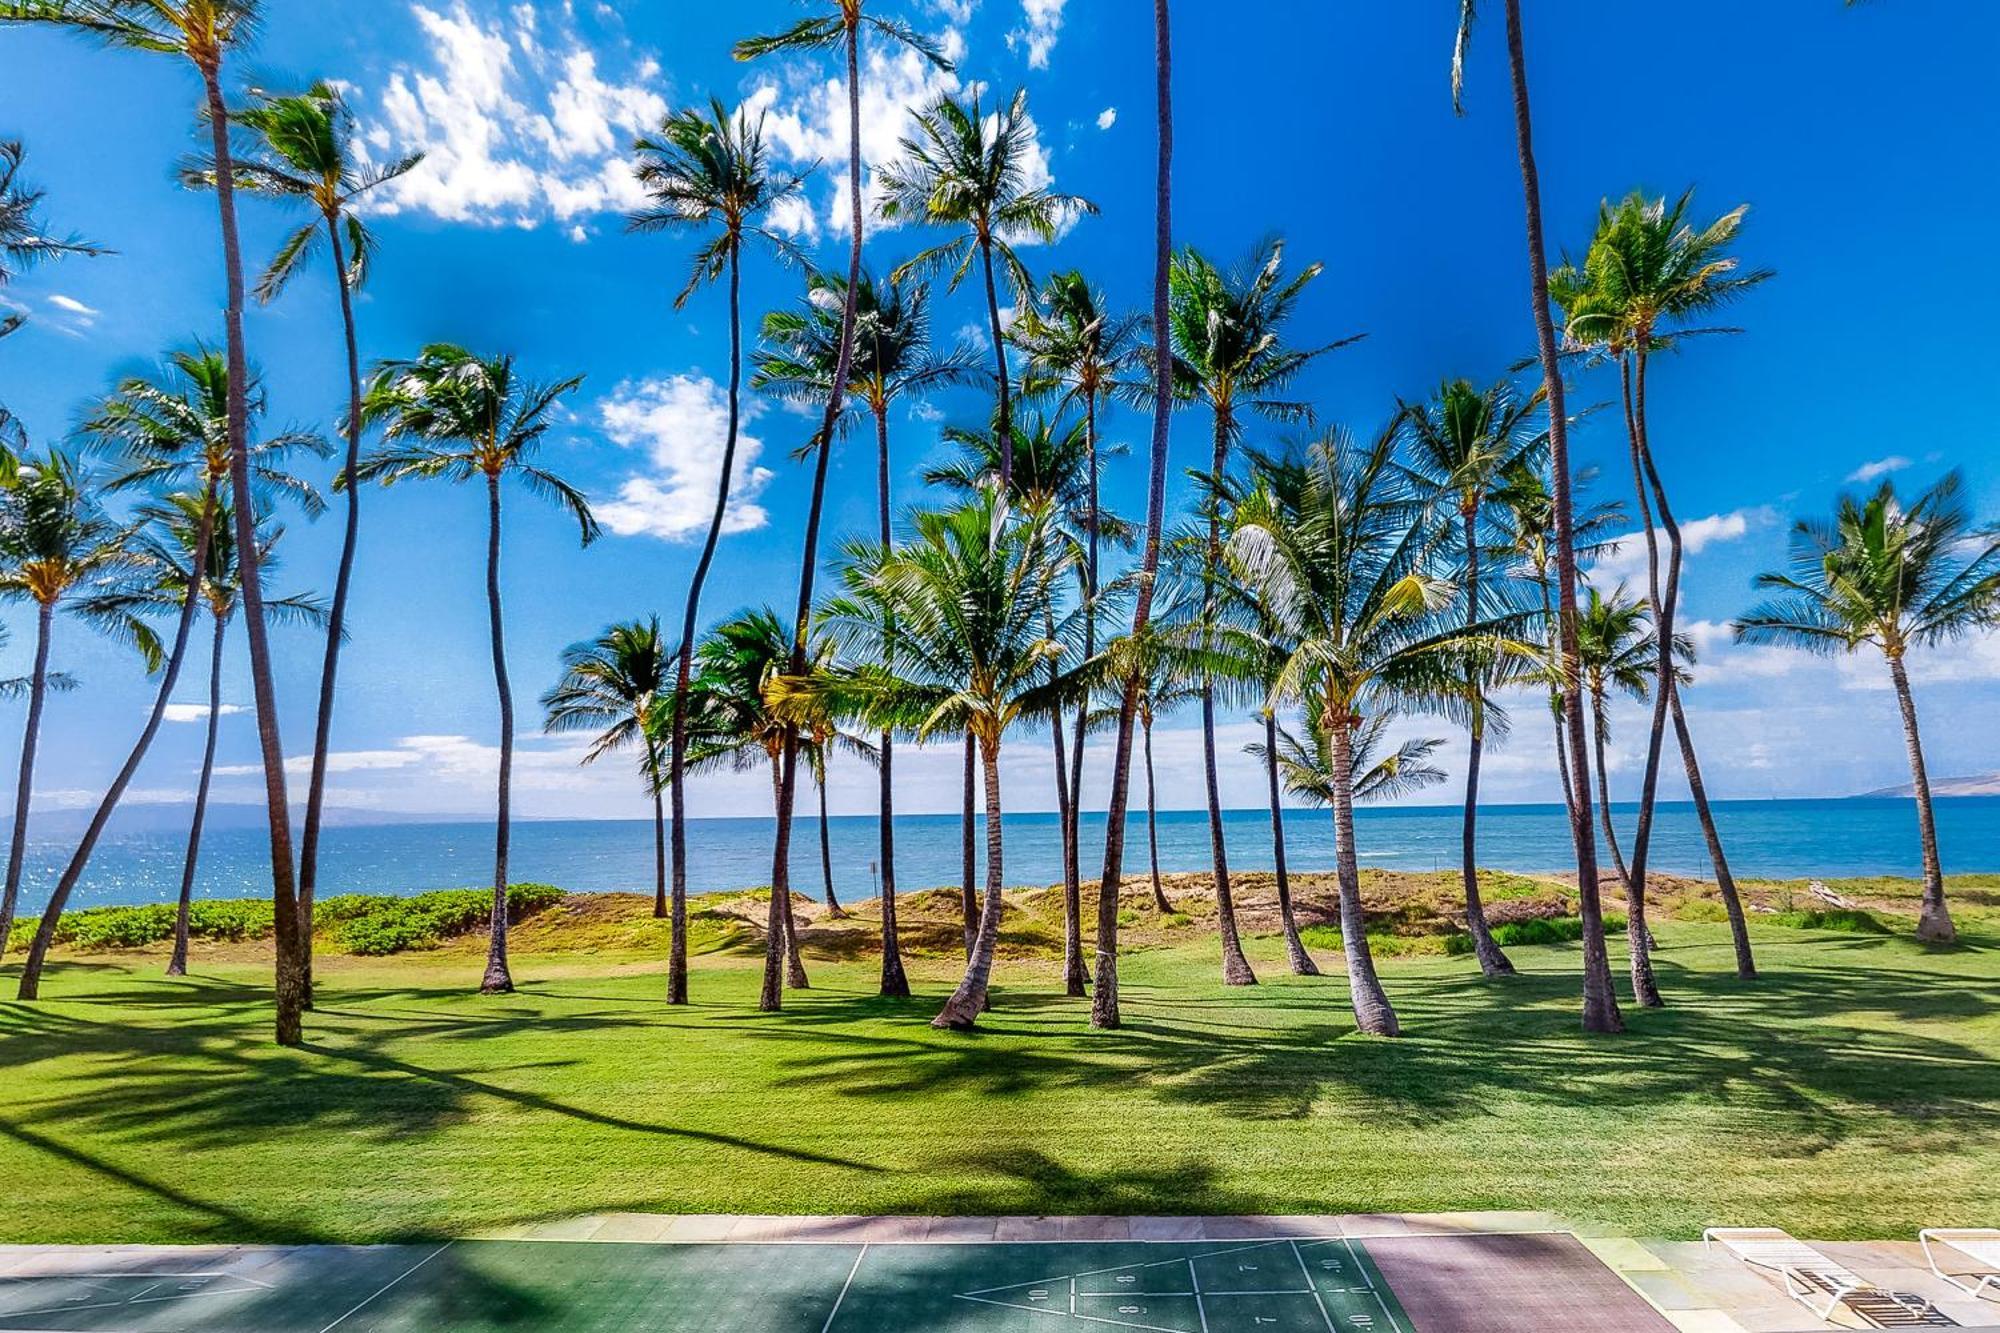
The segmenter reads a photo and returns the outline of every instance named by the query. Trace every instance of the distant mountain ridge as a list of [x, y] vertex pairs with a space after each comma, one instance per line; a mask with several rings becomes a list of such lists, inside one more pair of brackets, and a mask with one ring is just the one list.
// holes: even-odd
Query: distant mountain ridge
[[[1931, 792], [1934, 797], [1993, 796], [2000, 795], [2000, 771], [1978, 775], [1947, 777], [1930, 781]], [[1901, 785], [1862, 793], [1864, 797], [1907, 798], [1914, 796], [1913, 785], [1906, 783]]]

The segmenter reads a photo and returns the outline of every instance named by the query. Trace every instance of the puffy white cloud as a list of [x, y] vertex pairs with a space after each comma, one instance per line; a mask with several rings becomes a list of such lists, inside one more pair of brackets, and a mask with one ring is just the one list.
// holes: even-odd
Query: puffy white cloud
[[[727, 403], [725, 387], [702, 375], [675, 375], [623, 383], [598, 409], [605, 433], [619, 445], [644, 452], [647, 469], [623, 481], [614, 500], [596, 505], [596, 514], [607, 529], [619, 535], [645, 535], [676, 542], [701, 535], [711, 519], [727, 436]], [[769, 516], [755, 501], [774, 474], [755, 464], [764, 445], [745, 429], [740, 429], [723, 533], [741, 533], [763, 527]], [[744, 427], [760, 413], [759, 405], [745, 398], [742, 422]]]
[[634, 207], [643, 199], [623, 152], [630, 139], [666, 114], [658, 62], [635, 57], [623, 77], [614, 81], [600, 73], [600, 57], [570, 25], [550, 37], [532, 4], [515, 5], [507, 21], [477, 18], [463, 0], [455, 0], [448, 11], [417, 4], [411, 11], [432, 49], [429, 69], [407, 64], [394, 67], [378, 99], [379, 116], [364, 119], [363, 150], [380, 161], [421, 149], [426, 158], [415, 170], [380, 190], [369, 205], [382, 212], [421, 211], [452, 221], [533, 225], [548, 216], [565, 222], [581, 214]]
[[[189, 703], [168, 703], [163, 711], [163, 719], [169, 723], [190, 723], [207, 721], [209, 710], [207, 704]], [[219, 716], [226, 717], [243, 713], [247, 711], [242, 705], [224, 704], [217, 710]]]
[[[1684, 554], [1691, 557], [1714, 545], [1737, 540], [1777, 520], [1776, 511], [1767, 506], [1756, 506], [1682, 522], [1681, 529]], [[1606, 586], [1624, 581], [1638, 588], [1644, 581], [1647, 564], [1647, 545], [1642, 532], [1636, 531], [1620, 536], [1618, 548], [1594, 562], [1589, 571], [1593, 581]], [[1665, 560], [1665, 530], [1655, 528]]]
[[1060, 34], [1066, 0], [1022, 0], [1023, 26], [1009, 32], [1007, 38], [1010, 49], [1025, 49], [1030, 69], [1045, 69]]
[[1884, 458], [1863, 463], [1844, 479], [1851, 483], [1864, 483], [1912, 466], [1912, 459], [1901, 455], [1891, 455]]
[[1107, 107], [1096, 117], [1096, 125], [1101, 130], [1108, 130], [1117, 122], [1118, 114], [1116, 107]]

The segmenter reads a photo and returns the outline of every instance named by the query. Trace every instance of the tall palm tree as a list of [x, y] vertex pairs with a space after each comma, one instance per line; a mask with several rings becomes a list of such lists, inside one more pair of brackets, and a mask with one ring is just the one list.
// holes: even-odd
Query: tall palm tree
[[563, 676], [540, 700], [545, 711], [545, 732], [556, 733], [596, 730], [580, 762], [586, 764], [636, 745], [640, 749], [639, 772], [652, 801], [655, 839], [655, 918], [668, 918], [666, 828], [663, 795], [668, 779], [661, 737], [651, 725], [659, 698], [671, 689], [668, 661], [673, 651], [661, 637], [658, 616], [611, 625], [593, 641], [571, 644], [563, 653]]
[[20, 461], [0, 492], [0, 596], [23, 597], [34, 603], [36, 616], [36, 649], [30, 680], [4, 889], [0, 891], [0, 956], [4, 956], [18, 901], [36, 756], [45, 701], [50, 687], [63, 688], [64, 678], [52, 678], [49, 666], [56, 613], [76, 605], [94, 581], [113, 574], [129, 559], [129, 530], [111, 520], [103, 511], [96, 481], [65, 453], [52, 448], [39, 457]]
[[[38, 263], [71, 255], [102, 255], [108, 251], [75, 237], [58, 237], [47, 231], [38, 214], [45, 193], [18, 178], [25, 151], [20, 141], [0, 141], [0, 289], [8, 285], [18, 273]], [[19, 427], [4, 405], [0, 403], [0, 449], [10, 449], [22, 443]], [[27, 318], [22, 312], [10, 312], [0, 316], [0, 339], [16, 331]], [[0, 7], [0, 21], [4, 21], [5, 9]]]
[[[83, 606], [87, 614], [106, 623], [131, 626], [137, 634], [146, 617], [174, 615], [194, 584], [209, 612], [212, 626], [203, 753], [177, 901], [168, 976], [185, 976], [188, 962], [191, 907], [210, 791], [222, 709], [220, 682], [227, 628], [234, 615], [240, 591], [240, 565], [235, 552], [233, 523], [227, 499], [217, 499], [203, 570], [192, 561], [206, 518], [207, 502], [200, 493], [174, 492], [141, 506], [138, 515], [141, 525], [131, 545], [129, 568], [113, 584], [92, 594]], [[266, 599], [267, 613], [274, 619], [324, 627], [329, 617], [326, 606], [308, 593]], [[274, 549], [284, 529], [268, 520], [259, 524], [261, 565], [267, 574], [275, 568]]]
[[[1557, 595], [1557, 680], [1573, 683], [1577, 675], [1577, 555], [1566, 398], [1551, 305], [1538, 169], [1534, 152], [1528, 78], [1523, 47], [1520, 0], [1503, 0], [1516, 142], [1522, 180], [1531, 308], [1549, 416], [1551, 491]], [[1587, 1032], [1611, 1034], [1624, 1029], [1612, 986], [1599, 887], [1582, 703], [1576, 689], [1566, 686], [1562, 699], [1564, 728], [1571, 758], [1566, 801], [1577, 865], [1583, 960], [1582, 1025]], [[1459, 0], [1459, 17], [1452, 61], [1452, 99], [1461, 115], [1465, 60], [1477, 11], [1477, 0]]]
[[727, 513], [740, 430], [742, 362], [741, 258], [746, 239], [759, 240], [789, 259], [794, 247], [760, 223], [772, 208], [798, 191], [802, 178], [771, 171], [762, 136], [763, 117], [729, 111], [713, 97], [707, 113], [691, 108], [666, 117], [657, 136], [638, 139], [636, 176], [650, 203], [628, 218], [634, 231], [702, 228], [716, 233], [697, 251], [689, 278], [674, 300], [679, 309], [700, 286], [727, 276], [730, 369], [726, 431], [714, 505], [700, 556], [689, 581], [674, 679], [665, 782], [671, 803], [671, 908], [668, 1003], [687, 1003], [686, 906], [687, 875], [684, 794], [687, 745], [685, 696], [689, 687], [701, 597]]
[[[1139, 327], [1136, 318], [1108, 316], [1104, 294], [1093, 288], [1079, 270], [1051, 274], [1033, 300], [1021, 308], [1008, 337], [1023, 359], [1023, 392], [1030, 396], [1054, 395], [1061, 406], [1080, 408], [1084, 435], [1087, 496], [1083, 527], [1083, 653], [1087, 659], [1097, 652], [1102, 524], [1099, 408], [1131, 361]], [[1079, 915], [1081, 870], [1080, 826], [1085, 744], [1091, 716], [1090, 699], [1077, 702], [1062, 827], [1066, 920]], [[1080, 931], [1078, 940], [1065, 951], [1075, 958], [1074, 968], [1067, 968], [1074, 994], [1083, 994]]]
[[249, 361], [243, 326], [245, 287], [235, 204], [235, 172], [230, 132], [231, 117], [222, 92], [226, 56], [255, 37], [262, 16], [260, 0], [7, 0], [0, 4], [0, 23], [40, 23], [67, 28], [111, 46], [185, 58], [197, 71], [204, 93], [202, 113], [209, 130], [226, 285], [225, 338], [229, 387], [228, 429], [231, 491], [239, 549], [245, 553], [242, 596], [264, 781], [273, 887], [276, 954], [276, 1040], [285, 1046], [302, 1042], [301, 1014], [309, 1001], [297, 898], [283, 750], [261, 588], [256, 562], [255, 507], [249, 455]]
[[1032, 300], [1033, 282], [1015, 247], [1026, 239], [1051, 243], [1074, 218], [1098, 211], [1091, 201], [1034, 184], [1029, 170], [1037, 131], [1027, 109], [1026, 89], [1017, 90], [1004, 109], [987, 113], [977, 87], [963, 98], [944, 92], [913, 113], [915, 135], [901, 140], [902, 158], [879, 168], [880, 216], [889, 221], [917, 221], [965, 228], [964, 235], [920, 253], [897, 269], [895, 277], [950, 268], [947, 291], [955, 291], [977, 259], [982, 271], [998, 397], [997, 433], [1002, 443], [1001, 476], [1008, 483], [1014, 470], [1011, 443], [1012, 398], [995, 267], [1001, 268], [1017, 305]]
[[[1639, 517], [1648, 557], [1648, 602], [1660, 634], [1672, 638], [1677, 620], [1683, 555], [1681, 534], [1649, 443], [1648, 372], [1651, 353], [1691, 337], [1724, 330], [1689, 328], [1689, 321], [1725, 306], [1771, 275], [1767, 270], [1744, 272], [1729, 252], [1748, 206], [1741, 206], [1699, 231], [1687, 222], [1691, 191], [1672, 204], [1634, 192], [1616, 205], [1602, 204], [1597, 228], [1582, 264], [1564, 264], [1550, 279], [1552, 298], [1565, 314], [1564, 336], [1572, 345], [1617, 364]], [[1660, 655], [1628, 882], [1628, 898], [1643, 897], [1666, 721], [1672, 715], [1690, 787], [1734, 929], [1740, 976], [1755, 976], [1746, 927], [1706, 793], [1668, 657]], [[1634, 987], [1645, 1005], [1661, 1003], [1644, 946], [1644, 932], [1632, 933], [1639, 946], [1631, 952]], [[1655, 505], [1669, 544], [1664, 576], [1652, 515]]]
[[[1135, 653], [1122, 666], [1123, 686], [1117, 717], [1103, 865], [1099, 887], [1095, 980], [1090, 1025], [1099, 1029], [1117, 1029], [1122, 1023], [1117, 972], [1119, 905], [1129, 793], [1133, 726], [1145, 690], [1145, 655]], [[1153, 0], [1156, 150], [1154, 193], [1154, 257], [1151, 318], [1152, 343], [1156, 348], [1169, 346], [1171, 317], [1170, 276], [1172, 253], [1172, 168], [1174, 133], [1172, 106], [1172, 52], [1170, 0]], [[1155, 356], [1152, 365], [1152, 417], [1145, 529], [1140, 565], [1134, 575], [1135, 591], [1131, 638], [1142, 644], [1148, 639], [1165, 517], [1174, 383], [1169, 357]]]
[[[1405, 408], [1405, 447], [1410, 467], [1428, 501], [1457, 521], [1467, 624], [1477, 624], [1482, 617], [1484, 527], [1492, 494], [1512, 469], [1533, 467], [1546, 446], [1546, 435], [1530, 428], [1541, 395], [1522, 396], [1505, 380], [1481, 390], [1465, 379], [1445, 381], [1428, 401]], [[1517, 660], [1469, 655], [1466, 685], [1470, 712], [1469, 743], [1461, 834], [1461, 873], [1468, 929], [1481, 970], [1487, 977], [1513, 974], [1514, 967], [1494, 941], [1480, 899], [1477, 877], [1476, 838], [1480, 766], [1487, 738], [1489, 703], [1496, 669]]]
[[1946, 902], [1928, 778], [1906, 660], [1909, 649], [1935, 646], [2000, 623], [2000, 531], [1974, 532], [1961, 475], [1955, 471], [1907, 502], [1898, 496], [1892, 482], [1884, 482], [1871, 496], [1841, 496], [1832, 520], [1800, 520], [1792, 529], [1789, 573], [1761, 573], [1756, 584], [1775, 595], [1733, 623], [1737, 641], [1795, 647], [1829, 656], [1852, 653], [1866, 643], [1884, 654], [1901, 713], [1921, 837], [1924, 881], [1917, 935], [1926, 942], [1949, 943], [1957, 937]]
[[[1003, 822], [999, 764], [1003, 739], [1016, 722], [1051, 714], [1071, 682], [1048, 680], [1047, 663], [1064, 655], [1075, 617], [1065, 614], [1052, 631], [1047, 619], [1073, 569], [1074, 549], [1058, 532], [1049, 506], [1030, 502], [1013, 510], [1004, 489], [995, 485], [956, 510], [918, 512], [908, 542], [893, 548], [852, 548], [849, 557], [860, 565], [852, 575], [877, 585], [895, 607], [899, 652], [893, 664], [855, 668], [850, 689], [874, 692], [877, 714], [900, 717], [922, 739], [938, 732], [970, 732], [978, 741], [985, 793], [986, 882], [978, 935], [961, 984], [932, 1023], [937, 1028], [970, 1029], [985, 1006], [1003, 906]], [[865, 643], [877, 621], [870, 609], [842, 597], [828, 604], [825, 623], [836, 639], [857, 633]]]
[[[1294, 424], [1312, 420], [1311, 406], [1283, 396], [1311, 361], [1342, 343], [1304, 349], [1287, 346], [1281, 338], [1305, 287], [1323, 270], [1316, 262], [1288, 278], [1283, 273], [1283, 243], [1274, 236], [1259, 243], [1239, 267], [1225, 272], [1191, 247], [1174, 258], [1170, 276], [1170, 355], [1181, 396], [1206, 402], [1213, 418], [1210, 474], [1220, 478], [1250, 416]], [[1220, 799], [1215, 740], [1215, 690], [1211, 681], [1204, 689], [1202, 704], [1203, 761], [1225, 985], [1255, 984], [1256, 978], [1242, 950], [1234, 913]], [[1221, 515], [1210, 506], [1202, 577], [1211, 586], [1218, 580], [1221, 560]], [[1203, 591], [1203, 621], [1215, 617], [1214, 586]]]
[[600, 529], [583, 494], [555, 473], [531, 462], [554, 419], [557, 402], [581, 385], [581, 376], [544, 385], [517, 377], [512, 356], [479, 357], [459, 346], [433, 343], [412, 360], [386, 362], [377, 369], [364, 408], [367, 421], [382, 426], [383, 444], [340, 480], [346, 485], [436, 479], [457, 483], [484, 480], [488, 519], [486, 586], [491, 652], [500, 717], [493, 899], [488, 956], [481, 988], [487, 994], [513, 990], [507, 958], [507, 872], [509, 856], [514, 713], [505, 652], [500, 584], [502, 480], [512, 475], [537, 497], [560, 504], [577, 522], [585, 546], [597, 538]]
[[[1352, 799], [1360, 803], [1395, 799], [1448, 782], [1449, 774], [1433, 762], [1434, 753], [1445, 743], [1444, 738], [1412, 738], [1385, 755], [1380, 753], [1394, 714], [1379, 712], [1354, 730], [1349, 759]], [[1327, 808], [1335, 805], [1334, 762], [1331, 734], [1318, 724], [1317, 713], [1306, 713], [1306, 735], [1302, 738], [1281, 725], [1277, 731], [1278, 764], [1287, 791], [1314, 807]]]
[[1315, 442], [1299, 458], [1257, 461], [1251, 486], [1230, 511], [1229, 560], [1294, 646], [1271, 691], [1272, 706], [1295, 701], [1311, 712], [1330, 744], [1342, 937], [1356, 1022], [1361, 1031], [1394, 1037], [1401, 1028], [1375, 971], [1360, 900], [1353, 817], [1354, 737], [1371, 715], [1415, 703], [1444, 713], [1464, 712], [1462, 647], [1492, 629], [1494, 621], [1464, 627], [1452, 614], [1457, 593], [1451, 581], [1428, 572], [1437, 553], [1412, 487], [1393, 465], [1394, 427], [1369, 446], [1356, 446], [1336, 430]]
[[[339, 89], [322, 79], [295, 96], [252, 93], [252, 104], [233, 112], [234, 123], [249, 133], [234, 159], [235, 188], [305, 208], [313, 215], [289, 234], [257, 282], [253, 292], [261, 303], [270, 303], [313, 258], [323, 235], [329, 250], [346, 361], [348, 393], [344, 468], [351, 472], [359, 464], [363, 390], [353, 297], [366, 282], [377, 243], [355, 206], [363, 196], [414, 168], [423, 158], [420, 152], [380, 168], [359, 160], [354, 147], [355, 123]], [[301, 922], [298, 939], [307, 1005], [311, 1004], [314, 927], [313, 911], [338, 665], [359, 531], [359, 488], [348, 487], [341, 549], [327, 624], [306, 803], [300, 834], [297, 896]], [[214, 188], [217, 168], [211, 159], [182, 173], [190, 185]]]
[[[1579, 618], [1579, 648], [1582, 685], [1591, 700], [1599, 799], [1606, 842], [1620, 879], [1630, 894], [1632, 878], [1620, 848], [1612, 813], [1604, 746], [1609, 738], [1608, 697], [1613, 690], [1642, 703], [1649, 699], [1657, 655], [1657, 639], [1651, 628], [1646, 601], [1628, 596], [1622, 583], [1608, 597], [1595, 587], [1588, 587]], [[1637, 915], [1631, 918], [1634, 948], [1649, 949], [1643, 897], [1633, 900]], [[1675, 655], [1685, 661], [1692, 656], [1692, 643], [1683, 636], [1676, 636]]]

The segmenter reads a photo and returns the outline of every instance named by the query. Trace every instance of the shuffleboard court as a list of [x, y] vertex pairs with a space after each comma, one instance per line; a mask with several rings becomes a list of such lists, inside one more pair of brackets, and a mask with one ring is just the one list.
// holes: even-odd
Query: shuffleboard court
[[[423, 1246], [56, 1250], [19, 1255], [0, 1268], [0, 1329], [8, 1333], [486, 1333], [557, 1328], [586, 1333], [1027, 1333], [1124, 1329], [1171, 1333], [1475, 1333], [1503, 1327], [1670, 1327], [1569, 1238], [1548, 1237], [1506, 1249], [1466, 1249], [1463, 1236], [1417, 1236], [1381, 1240], [1306, 1237], [1236, 1241], [1089, 1241], [1018, 1243], [581, 1243], [487, 1240]], [[1579, 1300], [1599, 1313], [1594, 1324], [1551, 1322], [1557, 1315], [1589, 1318]]]

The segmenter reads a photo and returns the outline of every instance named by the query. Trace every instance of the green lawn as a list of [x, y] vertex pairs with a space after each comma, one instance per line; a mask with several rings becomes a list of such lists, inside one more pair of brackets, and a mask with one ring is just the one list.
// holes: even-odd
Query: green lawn
[[985, 1031], [958, 1037], [925, 1027], [947, 984], [948, 961], [920, 966], [920, 999], [893, 1004], [874, 997], [870, 964], [822, 962], [783, 1015], [757, 1014], [753, 960], [724, 954], [699, 961], [691, 1009], [665, 1008], [658, 964], [639, 955], [522, 955], [520, 994], [492, 1000], [468, 993], [478, 961], [465, 950], [378, 960], [328, 959], [305, 1050], [270, 1045], [263, 970], [244, 961], [168, 982], [151, 959], [71, 958], [52, 968], [42, 1004], [0, 1003], [0, 1242], [371, 1240], [427, 1237], [587, 1211], [1209, 1213], [1537, 1208], [1626, 1235], [1689, 1236], [1706, 1223], [1773, 1223], [1816, 1237], [1909, 1236], [1921, 1225], [1991, 1223], [2000, 1158], [2000, 949], [1992, 939], [1933, 954], [1898, 936], [1760, 928], [1761, 982], [1734, 982], [1722, 926], [1667, 923], [1658, 962], [1670, 1009], [1636, 1013], [1625, 1037], [1587, 1040], [1577, 1031], [1573, 947], [1516, 948], [1522, 978], [1485, 984], [1467, 958], [1391, 958], [1383, 969], [1409, 1036], [1395, 1043], [1352, 1035], [1342, 980], [1283, 977], [1275, 939], [1251, 941], [1265, 985], [1224, 991], [1203, 943], [1134, 954], [1125, 961], [1126, 1029], [1092, 1034], [1044, 961], [1006, 964]]

